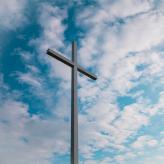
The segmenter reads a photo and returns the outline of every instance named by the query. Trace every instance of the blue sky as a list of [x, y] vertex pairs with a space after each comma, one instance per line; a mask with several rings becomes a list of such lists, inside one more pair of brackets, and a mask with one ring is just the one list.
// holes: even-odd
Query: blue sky
[[38, 0], [34, 1], [30, 0], [13, 0], [9, 1], [2, 1], [0, 7], [0, 127], [0, 163], [12, 164], [68, 164], [70, 160], [70, 84], [71, 70], [66, 66], [46, 55], [46, 50], [49, 48], [59, 51], [68, 58], [71, 58], [71, 41], [75, 39], [78, 43], [78, 61], [82, 66], [96, 74], [98, 78], [97, 82], [90, 80], [79, 73], [78, 79], [79, 131], [79, 150], [80, 164], [131, 164], [132, 162], [136, 164], [163, 164], [164, 160], [164, 100], [164, 6], [164, 2], [160, 0], [106, 0], [96, 1], [82, 0], [69, 2], [58, 0]]

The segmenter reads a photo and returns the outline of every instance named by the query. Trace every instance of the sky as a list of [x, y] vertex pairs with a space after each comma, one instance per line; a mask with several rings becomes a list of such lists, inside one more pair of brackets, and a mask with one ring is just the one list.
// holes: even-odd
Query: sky
[[64, 56], [71, 59], [71, 43], [73, 40], [77, 41], [78, 49], [78, 63], [88, 70], [97, 75], [98, 79], [93, 81], [78, 73], [78, 102], [79, 134], [79, 156], [80, 164], [164, 164], [164, 93], [164, 0], [71, 0], [12, 0], [8, 1], [0, 0], [0, 163], [7, 164], [66, 164], [70, 163], [70, 104], [71, 69], [58, 61], [45, 54], [48, 48], [58, 51]]

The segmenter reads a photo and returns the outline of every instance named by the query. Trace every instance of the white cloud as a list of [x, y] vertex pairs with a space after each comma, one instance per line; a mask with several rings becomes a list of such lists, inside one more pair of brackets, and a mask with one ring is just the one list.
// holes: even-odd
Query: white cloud
[[145, 148], [145, 146], [153, 147], [157, 145], [158, 143], [158, 141], [154, 139], [150, 136], [140, 136], [140, 138], [139, 136], [135, 142], [133, 142], [133, 144], [131, 146], [136, 149], [140, 149]]
[[[124, 147], [129, 138], [137, 134], [141, 128], [141, 127], [149, 125], [152, 117], [163, 110], [162, 95], [158, 97], [158, 102], [152, 106], [153, 102], [143, 95], [148, 91], [140, 89], [135, 93], [128, 93], [128, 92], [141, 84], [149, 85], [148, 81], [151, 82], [150, 87], [154, 89], [157, 93], [157, 86], [162, 86], [162, 81], [164, 65], [163, 58], [163, 52], [158, 50], [154, 47], [163, 42], [164, 38], [164, 21], [164, 17], [162, 13], [153, 8], [155, 2], [143, 1], [117, 1], [112, 3], [108, 1], [99, 2], [99, 5], [85, 8], [84, 11], [77, 16], [77, 20], [81, 28], [85, 28], [86, 32], [81, 43], [80, 56], [80, 62], [87, 67], [96, 67], [95, 71], [98, 76], [97, 82], [92, 84], [86, 79], [80, 78], [80, 87], [79, 92], [80, 100], [85, 104], [79, 117], [80, 121], [80, 137], [81, 153], [86, 158], [94, 159], [93, 154], [98, 150], [106, 150], [111, 147], [123, 152], [123, 155], [117, 156], [114, 160], [124, 160], [124, 153], [128, 150]], [[117, 102], [117, 97], [127, 95], [127, 94], [136, 98], [136, 103], [126, 106], [121, 112], [118, 106], [112, 105]], [[146, 144], [151, 147], [156, 145], [156, 140], [152, 139]], [[137, 70], [137, 67], [142, 64], [146, 66], [141, 71]], [[159, 78], [158, 82], [152, 82]], [[135, 154], [131, 156], [135, 159]]]
[[[36, 115], [29, 115], [29, 109], [28, 105], [20, 101], [16, 100], [17, 96], [13, 93], [11, 91], [9, 96], [8, 93], [4, 92], [5, 96], [6, 95], [0, 108], [0, 145], [2, 149], [0, 151], [0, 163], [27, 164], [25, 163], [37, 164], [35, 163], [44, 164], [49, 164], [49, 162], [57, 156], [60, 155], [68, 154], [70, 145], [69, 134], [69, 123], [62, 118], [53, 116], [47, 119], [45, 117], [44, 119]], [[7, 86], [9, 93], [10, 88]], [[1, 88], [2, 92], [5, 89]], [[3, 83], [5, 87], [5, 84]]]
[[80, 14], [78, 19], [80, 24], [80, 22], [83, 22], [85, 24], [83, 25], [92, 26], [95, 24], [96, 24], [100, 25], [102, 23], [106, 23], [110, 21], [113, 21], [118, 18], [125, 18], [131, 16], [135, 16], [135, 15], [147, 12], [152, 9], [152, 5], [147, 1], [145, 0], [141, 1], [143, 0], [136, 1], [138, 0], [130, 1], [132, 0], [117, 0], [112, 2], [107, 0], [104, 0], [100, 2], [96, 2], [99, 4], [95, 7], [93, 6], [86, 8], [85, 8], [84, 12]]
[[41, 87], [41, 82], [40, 84], [39, 78], [34, 77], [31, 73], [26, 73], [22, 74], [24, 73], [19, 73], [19, 80], [21, 83], [25, 83], [30, 85], [34, 87]]
[[[40, 99], [46, 106], [47, 110], [54, 111], [55, 115], [60, 116], [60, 118], [63, 113], [63, 118], [68, 117], [69, 100], [70, 95], [68, 95], [70, 88], [71, 69], [69, 67], [53, 58], [48, 56], [46, 53], [47, 49], [50, 48], [54, 50], [60, 50], [62, 47], [64, 50], [64, 31], [66, 27], [62, 22], [67, 16], [66, 11], [60, 9], [58, 6], [54, 5], [53, 6], [48, 3], [39, 3], [37, 11], [38, 17], [38, 23], [42, 29], [38, 38], [33, 38], [28, 44], [35, 46], [37, 53], [32, 53], [21, 51], [19, 53], [23, 60], [27, 70], [26, 72], [22, 72], [16, 73], [18, 79], [20, 83], [24, 83], [30, 85], [30, 93]], [[36, 67], [37, 63], [35, 61], [39, 62], [40, 64], [45, 66], [46, 70], [42, 70], [38, 67]], [[54, 97], [59, 97], [64, 100], [60, 102], [54, 102]], [[59, 80], [59, 84], [56, 84], [56, 79]], [[63, 106], [63, 111], [60, 110], [61, 106]], [[68, 99], [66, 102], [66, 96]], [[65, 102], [65, 104], [62, 103]]]
[[164, 159], [163, 155], [152, 155], [152, 156], [145, 158], [144, 163], [145, 164], [152, 164], [157, 163], [158, 160], [158, 164], [163, 164]]
[[83, 163], [85, 164], [97, 164], [97, 161], [92, 160], [88, 160]]
[[61, 10], [60, 8], [56, 6], [52, 6], [47, 3], [42, 3], [39, 9], [38, 10], [39, 16], [38, 21], [42, 29], [42, 31], [39, 37], [30, 41], [30, 44], [35, 45], [38, 53], [38, 58], [40, 62], [45, 64], [46, 62], [49, 66], [50, 64], [50, 70], [49, 75], [52, 79], [53, 77], [62, 79], [66, 81], [69, 81], [71, 76], [70, 77], [71, 70], [69, 67], [53, 58], [48, 56], [46, 53], [47, 49], [51, 49], [57, 51], [61, 50], [62, 48], [63, 54], [61, 54], [68, 57], [69, 49], [64, 43], [64, 32], [67, 26], [62, 23], [62, 22], [67, 16], [67, 15], [65, 10]]
[[0, 0], [0, 20], [1, 24], [0, 29], [7, 30], [14, 30], [18, 27], [23, 25], [24, 22], [25, 24], [25, 13], [26, 1], [24, 0], [16, 0], [8, 1]]
[[[118, 41], [119, 39], [121, 40], [117, 42], [118, 44], [119, 45], [115, 45], [115, 47], [122, 50], [123, 52], [124, 53], [132, 51], [141, 51], [146, 49], [150, 49], [151, 47], [160, 43], [164, 38], [163, 32], [164, 26], [164, 22], [163, 24], [164, 17], [162, 14], [156, 15], [153, 13], [148, 13], [150, 14], [146, 14], [139, 16], [132, 20], [130, 20], [122, 26], [121, 30], [121, 34], [120, 38], [118, 35]], [[158, 25], [158, 29], [157, 27]]]
[[[11, 163], [18, 164], [35, 163], [48, 164], [51, 159], [55, 157], [53, 154], [57, 155], [58, 154], [63, 154], [69, 152], [69, 133], [67, 133], [67, 123], [60, 119], [55, 119], [43, 120], [36, 116], [31, 117], [28, 113], [28, 109], [26, 105], [20, 102], [12, 100], [7, 100], [4, 104], [0, 109], [1, 116], [0, 121], [0, 129], [1, 133], [0, 140], [1, 149], [0, 154], [0, 159], [1, 163]], [[59, 130], [59, 124], [61, 129], [63, 131]]]
[[[57, 84], [52, 79], [45, 75], [42, 75], [40, 70], [30, 61], [30, 65], [27, 61], [26, 66], [27, 68], [27, 72], [17, 72], [14, 74], [12, 75], [16, 76], [17, 79], [19, 83], [23, 84], [27, 84], [29, 87], [29, 91], [31, 95], [37, 97], [40, 101], [41, 99], [42, 103], [46, 106], [46, 109], [45, 110], [50, 112], [55, 115], [61, 118], [65, 119], [70, 117], [69, 109], [70, 107], [70, 90], [71, 82], [62, 81], [62, 79], [59, 84]], [[53, 83], [56, 85], [49, 87], [51, 84], [51, 83]], [[58, 100], [54, 101], [54, 98], [55, 96]], [[61, 109], [62, 106], [62, 111]], [[42, 116], [42, 111], [41, 114]], [[47, 79], [48, 77], [48, 81]]]
[[39, 22], [41, 26], [43, 31], [42, 34], [41, 39], [40, 37], [38, 41], [39, 43], [39, 47], [41, 52], [43, 52], [47, 50], [49, 48], [57, 49], [62, 47], [63, 45], [63, 39], [64, 41], [63, 32], [64, 34], [65, 27], [62, 23], [63, 19], [66, 17], [66, 13], [62, 11], [56, 6], [54, 6], [54, 7], [48, 4], [44, 3], [41, 6], [40, 4], [39, 15]]
[[[83, 41], [81, 42], [80, 57], [80, 62], [86, 66], [95, 66], [98, 77], [97, 82], [92, 83], [83, 77], [79, 78], [80, 85], [79, 94], [83, 106], [79, 115], [80, 153], [87, 160], [86, 163], [97, 163], [92, 159], [94, 154], [98, 150], [104, 150], [110, 153], [111, 149], [122, 153], [106, 159], [99, 162], [109, 163], [114, 160], [123, 162], [127, 157], [131, 158], [135, 158], [135, 154], [129, 153], [125, 145], [129, 138], [136, 134], [142, 126], [147, 126], [150, 122], [151, 117], [163, 110], [163, 94], [161, 93], [157, 104], [153, 105], [143, 96], [145, 91], [140, 91], [136, 103], [125, 107], [121, 112], [119, 106], [116, 105], [117, 96], [123, 96], [128, 94], [134, 97], [128, 91], [148, 79], [153, 81], [155, 78], [164, 76], [162, 72], [164, 68], [163, 61], [163, 53], [155, 50], [154, 46], [163, 41], [164, 37], [163, 33], [164, 25], [163, 21], [164, 19], [163, 14], [154, 12], [151, 4], [145, 1], [117, 1], [109, 5], [107, 1], [102, 1], [99, 8], [86, 9], [79, 18], [81, 24], [87, 25], [88, 29]], [[17, 128], [21, 126], [18, 131], [11, 131], [11, 136], [15, 136], [14, 140], [9, 136], [3, 127], [5, 125], [5, 120], [1, 123], [1, 130], [4, 135], [2, 139], [2, 145], [7, 135], [10, 145], [6, 144], [6, 148], [11, 147], [10, 154], [12, 158], [7, 158], [7, 148], [2, 154], [2, 160], [11, 163], [15, 157], [21, 156], [22, 158], [16, 158], [18, 164], [23, 162], [23, 157], [29, 163], [48, 163], [48, 159], [52, 159], [52, 153], [56, 153], [60, 151], [67, 154], [69, 145], [67, 141], [68, 137], [66, 133], [68, 122], [64, 122], [64, 118], [68, 116], [69, 110], [66, 108], [70, 105], [66, 99], [64, 91], [69, 90], [70, 70], [60, 63], [46, 56], [46, 50], [50, 48], [69, 52], [67, 45], [64, 45], [64, 38], [63, 34], [66, 28], [62, 23], [66, 16], [58, 7], [53, 7], [45, 3], [40, 6], [39, 20], [42, 30], [41, 35], [38, 39], [34, 39], [29, 43], [35, 45], [39, 55], [37, 59], [43, 64], [47, 63], [51, 65], [49, 74], [46, 77], [38, 76], [41, 71], [32, 66], [30, 59], [32, 55], [24, 52], [22, 56], [28, 64], [27, 66], [29, 73], [21, 73], [19, 79], [33, 87], [33, 93], [45, 101], [48, 109], [55, 109], [54, 113], [55, 119], [44, 120], [39, 117], [30, 117], [28, 113], [28, 106], [15, 100], [11, 100], [6, 102], [1, 109], [4, 119], [12, 121], [13, 126], [7, 128]], [[53, 82], [54, 76], [63, 80], [60, 86], [63, 90], [59, 93], [52, 93], [52, 89], [45, 85], [46, 78], [50, 78]], [[150, 147], [157, 146], [157, 141], [153, 139], [139, 139], [131, 146], [135, 149], [140, 148], [145, 144]], [[57, 103], [52, 102], [54, 95], [60, 95], [61, 100]], [[141, 64], [149, 65], [143, 70], [139, 71], [135, 68]], [[20, 124], [14, 124], [20, 116]], [[20, 155], [16, 150], [22, 150]], [[3, 109], [10, 114], [7, 116]], [[19, 138], [25, 137], [24, 142]], [[61, 112], [61, 107], [64, 103], [63, 109]], [[159, 85], [162, 83], [159, 78]], [[155, 88], [155, 83], [151, 85]], [[66, 50], [62, 49], [66, 46]], [[11, 105], [13, 109], [11, 112]]]

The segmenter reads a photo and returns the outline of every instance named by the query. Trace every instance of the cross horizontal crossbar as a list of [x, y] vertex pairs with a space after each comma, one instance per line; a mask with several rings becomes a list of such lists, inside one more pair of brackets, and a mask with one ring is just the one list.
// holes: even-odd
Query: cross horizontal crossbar
[[[48, 55], [53, 57], [57, 59], [62, 62], [71, 67], [74, 67], [75, 66], [74, 62], [73, 62], [65, 57], [64, 57], [57, 52], [50, 49], [48, 49], [47, 52]], [[97, 78], [97, 76], [87, 71], [82, 67], [79, 65], [77, 65], [77, 68], [79, 72], [89, 77], [94, 80], [98, 79]]]

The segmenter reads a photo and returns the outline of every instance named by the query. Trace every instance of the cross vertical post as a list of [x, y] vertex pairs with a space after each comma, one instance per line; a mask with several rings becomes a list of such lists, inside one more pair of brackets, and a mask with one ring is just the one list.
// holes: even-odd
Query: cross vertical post
[[70, 60], [66, 58], [59, 53], [50, 49], [47, 50], [47, 54], [52, 57], [71, 67], [72, 68], [71, 81], [71, 164], [78, 164], [79, 160], [78, 159], [78, 106], [77, 89], [77, 73], [78, 71], [81, 73], [94, 80], [98, 79], [97, 78], [95, 75], [87, 71], [77, 63], [77, 46], [75, 41], [73, 41], [72, 44], [72, 60]]
[[78, 112], [77, 105], [78, 107], [77, 102], [78, 104], [77, 99], [77, 46], [75, 42], [72, 42], [72, 60], [74, 63], [74, 67], [72, 69], [72, 77], [71, 88], [72, 86], [71, 95], [72, 98], [71, 103], [71, 164], [78, 164]]

